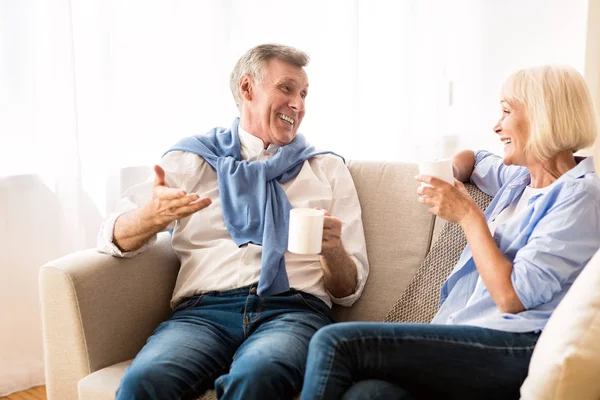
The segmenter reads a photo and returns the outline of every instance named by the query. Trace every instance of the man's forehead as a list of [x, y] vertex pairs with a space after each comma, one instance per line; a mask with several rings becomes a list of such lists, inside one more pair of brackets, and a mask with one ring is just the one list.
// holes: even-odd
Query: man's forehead
[[267, 64], [265, 73], [270, 76], [271, 80], [279, 82], [284, 81], [292, 81], [303, 86], [309, 86], [308, 77], [304, 68], [279, 59], [272, 59]]

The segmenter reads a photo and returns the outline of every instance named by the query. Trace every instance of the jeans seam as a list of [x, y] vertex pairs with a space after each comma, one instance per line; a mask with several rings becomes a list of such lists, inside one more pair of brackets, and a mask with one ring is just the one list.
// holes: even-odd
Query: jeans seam
[[258, 320], [260, 317], [263, 310], [264, 304], [264, 297], [261, 296], [260, 299], [259, 308], [254, 318], [249, 319], [249, 323], [252, 323]]
[[295, 294], [300, 298], [303, 303], [313, 311], [319, 314], [328, 318], [331, 318], [323, 312], [319, 310], [310, 304], [308, 302], [299, 291]]
[[247, 318], [248, 304], [250, 298], [249, 294], [246, 298], [244, 309], [243, 318], [242, 318], [244, 337], [247, 338], [248, 336], [247, 329], [248, 321], [249, 323], [249, 318]]
[[[182, 398], [186, 398], [184, 397], [189, 394], [193, 391], [194, 393], [195, 394], [199, 385], [203, 382], [202, 381], [197, 375], [193, 378], [195, 379], [195, 383], [194, 383], [187, 389], [181, 394]], [[220, 373], [217, 371], [206, 376], [206, 382], [210, 382], [212, 381], [214, 382], [218, 376], [216, 376]], [[226, 371], [226, 366], [220, 366], [223, 371]], [[207, 390], [211, 389], [208, 386], [206, 390]]]
[[[190, 305], [187, 305], [181, 309], [177, 309], [179, 305], [175, 307], [174, 312], [184, 311], [195, 307], [198, 305], [205, 296], [205, 294], [200, 294], [195, 301], [191, 302], [190, 301]], [[184, 303], [185, 302], [192, 300], [190, 299], [188, 300], [184, 300], [184, 302], [180, 303], [180, 305]]]
[[[404, 340], [427, 341], [431, 342], [446, 343], [465, 345], [466, 346], [483, 348], [495, 350], [504, 350], [508, 349], [513, 350], [531, 350], [535, 347], [535, 343], [529, 346], [518, 346], [514, 347], [510, 346], [491, 346], [485, 345], [481, 343], [471, 343], [463, 341], [453, 340], [440, 339], [436, 338], [428, 338], [420, 336], [402, 336], [401, 339]], [[389, 339], [388, 337], [376, 336], [361, 336], [359, 340], [370, 339]], [[351, 339], [339, 338], [336, 344], [344, 342], [344, 343], [349, 342], [356, 340], [355, 338]]]
[[330, 360], [325, 373], [319, 383], [318, 396], [319, 398], [323, 398], [324, 393], [325, 389], [325, 382], [328, 380], [332, 370], [337, 351], [340, 341], [336, 340], [334, 344], [329, 352], [329, 356]]

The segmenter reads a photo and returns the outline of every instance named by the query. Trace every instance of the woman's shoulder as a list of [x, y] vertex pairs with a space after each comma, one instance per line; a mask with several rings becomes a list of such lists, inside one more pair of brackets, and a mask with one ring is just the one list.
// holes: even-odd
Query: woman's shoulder
[[566, 179], [556, 185], [555, 191], [557, 192], [557, 200], [561, 200], [576, 203], [596, 202], [599, 207], [600, 205], [600, 180], [595, 172], [590, 172], [573, 179]]

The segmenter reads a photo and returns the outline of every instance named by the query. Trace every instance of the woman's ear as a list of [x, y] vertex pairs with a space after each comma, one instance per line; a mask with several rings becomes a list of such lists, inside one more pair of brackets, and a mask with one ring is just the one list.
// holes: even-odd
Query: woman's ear
[[252, 100], [252, 86], [253, 82], [250, 76], [246, 75], [241, 78], [240, 83], [240, 89], [241, 95], [245, 100], [250, 101]]

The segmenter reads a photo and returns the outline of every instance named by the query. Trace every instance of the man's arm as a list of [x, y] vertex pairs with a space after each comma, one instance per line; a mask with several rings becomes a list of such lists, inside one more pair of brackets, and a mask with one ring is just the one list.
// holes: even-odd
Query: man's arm
[[473, 151], [469, 150], [464, 150], [457, 153], [452, 157], [452, 161], [454, 177], [459, 181], [465, 183], [469, 182], [475, 166], [475, 156]]
[[327, 211], [324, 222], [322, 249], [320, 258], [324, 273], [324, 285], [328, 292], [333, 296], [339, 298], [345, 297], [355, 292], [358, 280], [356, 265], [345, 250], [341, 240], [342, 223], [338, 218], [332, 217]]
[[113, 233], [113, 242], [121, 251], [128, 252], [134, 251], [142, 247], [152, 237], [166, 228], [171, 222], [188, 216], [208, 206], [212, 201], [208, 198], [200, 198], [198, 194], [187, 194], [185, 190], [169, 187], [165, 180], [165, 171], [157, 164], [154, 168], [156, 176], [153, 188], [152, 199], [142, 207], [130, 211], [119, 216], [115, 222]]
[[324, 220], [322, 248], [320, 260], [323, 271], [324, 286], [334, 303], [347, 307], [351, 306], [362, 294], [369, 271], [365, 238], [361, 215], [361, 208], [353, 179], [348, 168], [340, 158], [335, 156], [318, 156], [315, 161], [321, 164], [317, 167], [325, 173], [326, 178], [330, 185], [332, 193], [331, 202], [326, 213]]

